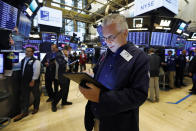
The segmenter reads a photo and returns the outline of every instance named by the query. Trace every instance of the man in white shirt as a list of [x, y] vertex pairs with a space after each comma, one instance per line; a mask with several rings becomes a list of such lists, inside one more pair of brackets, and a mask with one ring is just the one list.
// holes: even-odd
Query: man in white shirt
[[26, 57], [22, 60], [20, 64], [21, 66], [21, 90], [20, 88], [21, 94], [20, 98], [21, 110], [21, 114], [17, 115], [14, 119], [14, 122], [20, 120], [28, 115], [29, 102], [30, 96], [30, 92], [32, 92], [35, 99], [33, 105], [34, 105], [34, 109], [32, 113], [33, 114], [37, 113], [39, 109], [40, 99], [39, 85], [40, 81], [39, 79], [40, 73], [40, 61], [33, 57], [34, 52], [34, 48], [30, 47], [27, 47], [26, 50]]

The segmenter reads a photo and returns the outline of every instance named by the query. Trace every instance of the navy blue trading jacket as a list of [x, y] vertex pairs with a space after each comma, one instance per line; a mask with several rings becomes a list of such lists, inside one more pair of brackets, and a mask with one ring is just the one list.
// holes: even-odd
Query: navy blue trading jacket
[[166, 64], [167, 62], [167, 67], [168, 71], [175, 71], [176, 69], [176, 63], [175, 56], [172, 55], [167, 57], [167, 61]]
[[[139, 107], [143, 104], [146, 99], [148, 94], [149, 80], [149, 67], [148, 56], [142, 51], [136, 47], [132, 44], [129, 43], [120, 48], [122, 50], [126, 50], [129, 54], [133, 56], [131, 60], [127, 61], [119, 54], [115, 58], [115, 62], [110, 74], [116, 75], [113, 78], [112, 88], [108, 91], [101, 90], [100, 98], [99, 103], [95, 103], [90, 101], [89, 100], [86, 106], [85, 119], [85, 126], [87, 130], [92, 130], [92, 125], [91, 121], [93, 118], [97, 118], [100, 120], [99, 131], [139, 131]], [[101, 56], [99, 61], [94, 69], [95, 77], [98, 81], [101, 70], [105, 67], [107, 62], [108, 55], [112, 54], [108, 50], [105, 55]]]

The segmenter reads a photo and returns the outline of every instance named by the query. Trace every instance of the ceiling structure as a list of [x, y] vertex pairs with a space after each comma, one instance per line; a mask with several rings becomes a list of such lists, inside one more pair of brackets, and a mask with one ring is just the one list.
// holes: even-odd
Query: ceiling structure
[[[108, 13], [116, 12], [120, 9], [121, 11], [127, 9], [131, 7], [129, 6], [134, 6], [129, 4], [135, 0], [88, 0], [86, 7], [88, 8], [90, 6], [93, 8], [89, 10], [88, 10], [84, 8], [81, 9], [77, 7], [72, 6], [65, 4], [60, 3], [52, 1], [53, 0], [45, 0], [45, 4], [44, 5], [52, 8], [59, 9], [63, 11], [63, 17], [66, 18], [83, 22], [93, 24], [95, 24], [97, 20], [98, 20], [104, 17], [105, 15], [106, 8], [108, 9]], [[57, 4], [62, 6], [64, 7], [68, 7], [72, 10], [70, 10], [64, 8], [52, 6], [51, 2], [52, 3]], [[84, 11], [85, 13], [85, 14], [83, 13]]]

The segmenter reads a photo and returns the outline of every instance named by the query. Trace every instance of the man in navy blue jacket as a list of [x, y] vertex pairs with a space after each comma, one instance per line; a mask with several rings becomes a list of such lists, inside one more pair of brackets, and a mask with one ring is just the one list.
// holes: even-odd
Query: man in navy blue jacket
[[107, 90], [100, 89], [91, 83], [86, 83], [86, 86], [90, 87], [90, 89], [87, 89], [80, 86], [80, 90], [83, 95], [89, 100], [86, 106], [85, 119], [85, 127], [87, 131], [91, 131], [93, 128], [93, 126], [99, 128], [94, 130], [105, 131], [139, 131], [139, 107], [143, 104], [146, 99], [148, 94], [149, 80], [149, 65], [147, 56], [144, 52], [137, 48], [132, 44], [127, 42], [128, 30], [126, 19], [124, 16], [117, 14], [112, 14], [104, 18], [103, 27], [103, 35], [109, 49], [101, 56], [99, 61], [94, 69], [94, 78], [105, 86]]

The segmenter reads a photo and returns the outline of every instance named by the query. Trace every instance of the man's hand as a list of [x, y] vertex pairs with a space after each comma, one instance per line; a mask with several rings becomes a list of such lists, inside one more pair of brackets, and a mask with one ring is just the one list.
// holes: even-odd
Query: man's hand
[[80, 91], [84, 96], [85, 98], [93, 102], [94, 102], [98, 103], [99, 101], [100, 92], [100, 88], [96, 87], [94, 84], [90, 83], [86, 83], [86, 87], [87, 85], [90, 89], [83, 88], [82, 86], [79, 86]]
[[30, 87], [34, 87], [35, 83], [35, 81], [33, 79], [29, 84]]
[[94, 74], [92, 69], [89, 69], [82, 72], [86, 73], [92, 77], [94, 77]]

